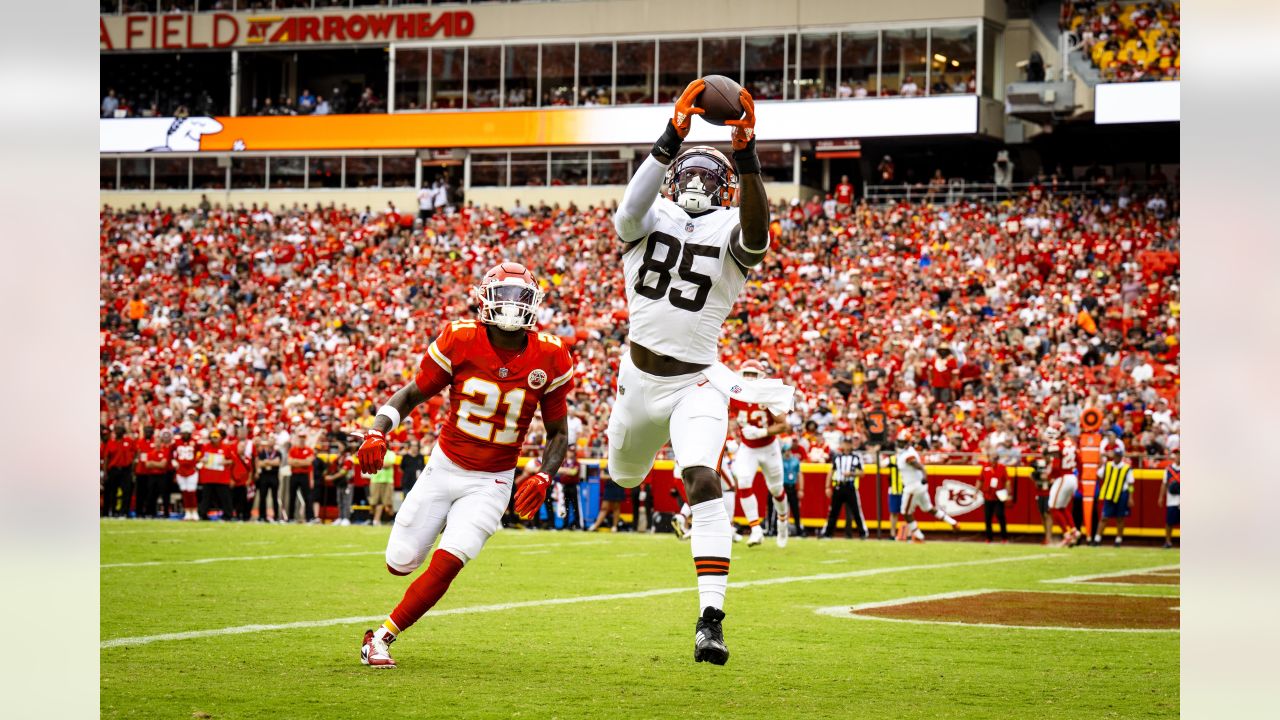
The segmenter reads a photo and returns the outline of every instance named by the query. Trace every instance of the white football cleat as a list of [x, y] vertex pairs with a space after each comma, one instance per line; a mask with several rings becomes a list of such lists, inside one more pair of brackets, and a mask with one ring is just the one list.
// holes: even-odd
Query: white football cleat
[[747, 542], [748, 547], [755, 546], [762, 544], [764, 535], [763, 534], [763, 530], [761, 526], [757, 524], [757, 525], [751, 527], [749, 538]]
[[777, 545], [780, 549], [786, 547], [789, 535], [788, 518], [784, 515], [779, 515], [777, 519], [776, 532]]
[[389, 644], [395, 641], [395, 637], [380, 627], [377, 631], [371, 630], [366, 631], [361, 649], [361, 664], [380, 669], [395, 668], [396, 664], [389, 654]]

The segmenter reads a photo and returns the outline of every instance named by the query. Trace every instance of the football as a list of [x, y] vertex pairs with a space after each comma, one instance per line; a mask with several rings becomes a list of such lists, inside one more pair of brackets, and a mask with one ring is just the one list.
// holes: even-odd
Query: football
[[723, 75], [708, 75], [703, 78], [707, 85], [697, 98], [697, 106], [706, 110], [701, 118], [712, 125], [724, 126], [726, 121], [740, 119], [744, 112], [739, 97], [741, 86], [733, 80]]

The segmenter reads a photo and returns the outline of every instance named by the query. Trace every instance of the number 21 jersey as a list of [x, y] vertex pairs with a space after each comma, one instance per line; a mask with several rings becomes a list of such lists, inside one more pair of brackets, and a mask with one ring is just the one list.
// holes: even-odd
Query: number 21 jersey
[[718, 345], [723, 324], [746, 282], [746, 274], [729, 252], [732, 230], [740, 224], [738, 208], [714, 210], [694, 218], [669, 199], [658, 197], [653, 208], [658, 219], [653, 232], [624, 252], [623, 256], [630, 324], [629, 339], [656, 353], [692, 363], [711, 364], [718, 360]]
[[473, 320], [459, 320], [446, 325], [423, 357], [415, 381], [419, 389], [430, 398], [448, 386], [450, 408], [439, 434], [439, 447], [448, 458], [464, 469], [488, 472], [505, 472], [516, 467], [520, 449], [536, 408], [541, 405], [544, 422], [555, 422], [567, 416], [566, 398], [572, 387], [574, 361], [560, 337], [528, 330], [528, 341], [524, 350], [504, 361], [490, 343], [484, 326]]

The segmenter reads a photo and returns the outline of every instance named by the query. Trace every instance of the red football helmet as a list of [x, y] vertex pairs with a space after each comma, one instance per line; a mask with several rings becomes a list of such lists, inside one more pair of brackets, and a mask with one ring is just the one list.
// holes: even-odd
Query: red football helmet
[[766, 374], [766, 369], [763, 363], [754, 359], [749, 359], [740, 364], [739, 368], [739, 372], [744, 378], [753, 379], [758, 379], [763, 378]]
[[544, 295], [531, 272], [519, 263], [504, 261], [493, 267], [486, 273], [481, 283], [474, 289], [475, 295], [480, 304], [480, 319], [482, 323], [494, 325], [505, 331], [534, 328], [536, 321], [536, 311]]

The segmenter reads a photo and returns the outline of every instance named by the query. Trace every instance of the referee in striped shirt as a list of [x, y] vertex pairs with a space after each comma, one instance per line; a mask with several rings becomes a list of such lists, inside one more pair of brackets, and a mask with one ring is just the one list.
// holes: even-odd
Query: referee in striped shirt
[[1115, 518], [1117, 527], [1115, 546], [1120, 547], [1122, 543], [1126, 518], [1131, 512], [1134, 503], [1133, 492], [1134, 479], [1131, 466], [1124, 461], [1124, 446], [1116, 442], [1110, 447], [1111, 460], [1105, 463], [1101, 481], [1096, 484], [1095, 494], [1095, 513], [1098, 503], [1102, 505], [1101, 522], [1096, 525], [1092, 546], [1100, 546], [1108, 519]]
[[856, 523], [861, 538], [865, 539], [868, 535], [860, 506], [858, 494], [859, 481], [863, 471], [863, 462], [860, 454], [851, 449], [852, 444], [848, 436], [842, 436], [839, 442], [838, 449], [830, 455], [829, 460], [831, 466], [826, 493], [831, 500], [831, 506], [825, 530], [822, 537], [831, 538], [834, 534], [841, 509], [845, 509], [846, 518], [845, 527], [845, 536], [852, 539], [852, 530], [850, 518]]

